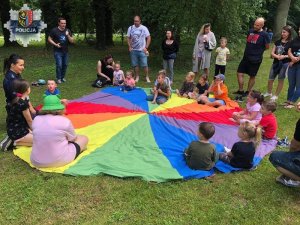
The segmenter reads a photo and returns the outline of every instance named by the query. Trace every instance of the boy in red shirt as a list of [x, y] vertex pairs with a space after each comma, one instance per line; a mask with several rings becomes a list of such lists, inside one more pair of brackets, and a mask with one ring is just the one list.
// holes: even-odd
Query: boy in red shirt
[[276, 111], [277, 106], [276, 102], [271, 101], [267, 101], [262, 103], [261, 108], [262, 118], [259, 124], [262, 127], [263, 131], [263, 136], [262, 134], [263, 139], [271, 139], [275, 138], [277, 131], [277, 120], [274, 114], [272, 113]]

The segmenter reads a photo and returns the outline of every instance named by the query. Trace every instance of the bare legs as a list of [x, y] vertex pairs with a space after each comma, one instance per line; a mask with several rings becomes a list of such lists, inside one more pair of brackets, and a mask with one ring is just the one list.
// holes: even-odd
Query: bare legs
[[[139, 80], [140, 70], [138, 66], [136, 66], [135, 68], [134, 66], [135, 78], [136, 82], [140, 81]], [[149, 84], [150, 81], [149, 76], [149, 71], [148, 67], [144, 67], [144, 72], [146, 76], [146, 80]]]
[[[239, 91], [243, 91], [244, 85], [244, 74], [242, 73], [237, 73], [237, 77], [239, 89]], [[247, 90], [249, 92], [251, 91], [255, 83], [255, 76], [250, 76], [249, 78]]]

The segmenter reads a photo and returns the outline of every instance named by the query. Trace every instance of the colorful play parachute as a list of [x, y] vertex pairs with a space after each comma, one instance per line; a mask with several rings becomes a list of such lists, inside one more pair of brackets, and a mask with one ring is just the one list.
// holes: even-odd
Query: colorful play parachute
[[[194, 100], [180, 98], [173, 94], [169, 101], [159, 106], [146, 101], [146, 95], [150, 93], [148, 89], [137, 88], [133, 91], [123, 92], [116, 87], [110, 87], [100, 91], [72, 101], [67, 106], [67, 117], [72, 121], [77, 133], [86, 135], [90, 138], [88, 149], [84, 152], [73, 162], [63, 167], [39, 169], [48, 172], [53, 172], [74, 175], [90, 175], [107, 174], [119, 177], [139, 177], [143, 180], [161, 182], [177, 179], [202, 178], [214, 174], [214, 169], [207, 171], [189, 169], [184, 160], [183, 152], [190, 142], [197, 139], [198, 124], [203, 121], [209, 121], [215, 124], [216, 132], [211, 141], [215, 144], [218, 151], [223, 152], [224, 146], [231, 148], [234, 142], [238, 141], [237, 132], [238, 127], [228, 119], [234, 111], [240, 110], [236, 102], [232, 102], [226, 106], [215, 108], [197, 104]], [[276, 141], [271, 140], [261, 144], [255, 155], [254, 164], [258, 164], [264, 156], [274, 149]], [[30, 164], [30, 157], [31, 147], [20, 147], [13, 153]], [[237, 169], [218, 161], [215, 168], [226, 173]]]

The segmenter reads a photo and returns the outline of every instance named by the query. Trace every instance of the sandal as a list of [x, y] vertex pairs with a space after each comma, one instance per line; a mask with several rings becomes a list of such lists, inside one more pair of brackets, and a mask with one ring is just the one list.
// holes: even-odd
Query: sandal
[[291, 109], [295, 107], [293, 104], [290, 104], [283, 107], [286, 109]]

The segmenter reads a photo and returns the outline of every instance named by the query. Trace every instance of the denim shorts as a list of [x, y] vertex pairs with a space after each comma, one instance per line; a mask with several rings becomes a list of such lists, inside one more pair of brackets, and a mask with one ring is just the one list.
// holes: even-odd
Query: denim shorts
[[209, 102], [218, 102], [222, 105], [226, 105], [225, 101], [216, 99], [214, 98], [208, 98]]
[[288, 63], [284, 63], [286, 64], [283, 64], [281, 70], [280, 68], [279, 74], [276, 73], [275, 75], [274, 70], [274, 64], [272, 64], [269, 75], [269, 80], [275, 80], [275, 79], [277, 76], [278, 74], [278, 79], [281, 80], [285, 79], [287, 71]]
[[131, 50], [133, 51], [130, 52], [131, 62], [132, 67], [140, 66], [141, 67], [148, 67], [147, 60], [148, 57], [146, 55], [144, 51]]
[[300, 176], [300, 151], [294, 152], [275, 151], [273, 152], [272, 152], [269, 158], [270, 162], [276, 167], [281, 167], [293, 173], [298, 176]]

